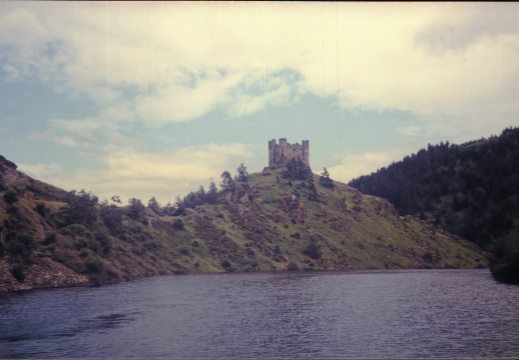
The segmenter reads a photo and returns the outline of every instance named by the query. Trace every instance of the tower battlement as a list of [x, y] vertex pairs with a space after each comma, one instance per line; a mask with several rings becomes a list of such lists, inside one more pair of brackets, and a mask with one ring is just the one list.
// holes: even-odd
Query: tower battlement
[[286, 165], [289, 161], [293, 159], [297, 161], [302, 161], [309, 168], [309, 140], [303, 140], [301, 145], [297, 143], [293, 144], [288, 143], [286, 138], [280, 138], [278, 145], [275, 139], [268, 142], [269, 154], [269, 167], [278, 167]]

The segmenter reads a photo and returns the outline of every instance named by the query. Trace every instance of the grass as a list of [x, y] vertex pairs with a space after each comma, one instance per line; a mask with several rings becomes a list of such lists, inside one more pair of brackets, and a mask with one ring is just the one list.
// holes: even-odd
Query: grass
[[[266, 177], [264, 173], [251, 174], [249, 181], [250, 193], [254, 195], [252, 201], [233, 203], [221, 197], [217, 205], [206, 204], [187, 210], [186, 216], [163, 216], [150, 218], [147, 225], [125, 217], [123, 223], [124, 233], [116, 237], [111, 236], [112, 250], [105, 254], [83, 244], [79, 246], [78, 241], [88, 235], [59, 230], [56, 240], [51, 246], [43, 243], [46, 232], [54, 226], [51, 220], [63, 205], [59, 200], [60, 192], [51, 186], [52, 193], [28, 199], [20, 195], [18, 216], [28, 229], [39, 237], [36, 252], [60, 262], [79, 272], [87, 272], [99, 283], [115, 282], [162, 274], [205, 273], [231, 271], [260, 271], [306, 269], [353, 269], [427, 267], [451, 267], [470, 268], [488, 265], [484, 254], [471, 244], [430, 228], [417, 219], [400, 217], [385, 200], [366, 195], [335, 181], [335, 189], [322, 188], [318, 182], [319, 176], [313, 176], [319, 195], [319, 201], [309, 201], [303, 181], [292, 181], [291, 187], [278, 170], [273, 170]], [[303, 253], [312, 241], [316, 243], [322, 256], [313, 258]], [[43, 218], [35, 209], [38, 202], [44, 203], [47, 212]], [[349, 209], [358, 209], [351, 212], [343, 212], [343, 198]], [[0, 220], [9, 220], [11, 215], [0, 213]], [[179, 218], [184, 225], [183, 229], [174, 225]], [[46, 188], [33, 182], [41, 194]], [[44, 224], [45, 232], [37, 229], [36, 223]], [[291, 199], [294, 191], [299, 193], [298, 201]], [[23, 194], [23, 186], [18, 184], [14, 187]], [[89, 244], [96, 241], [89, 237]]]

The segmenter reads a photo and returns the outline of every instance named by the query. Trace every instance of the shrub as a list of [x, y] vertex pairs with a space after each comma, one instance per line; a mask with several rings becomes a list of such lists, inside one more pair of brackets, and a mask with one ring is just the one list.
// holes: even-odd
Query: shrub
[[42, 217], [46, 217], [45, 216], [48, 211], [48, 210], [43, 202], [38, 202], [35, 209]]
[[320, 250], [320, 245], [315, 241], [311, 241], [309, 245], [307, 247], [303, 252], [303, 253], [313, 259], [319, 259], [322, 255], [321, 251]]
[[99, 243], [103, 251], [103, 254], [109, 254], [112, 249], [113, 243], [112, 245], [112, 240], [111, 240], [108, 228], [103, 224], [101, 223], [97, 223], [94, 229], [94, 234], [95, 238]]
[[183, 222], [182, 219], [176, 219], [173, 224], [174, 228], [178, 230], [184, 230], [185, 227]]
[[288, 263], [287, 268], [288, 271], [295, 271], [299, 270], [299, 269], [298, 265], [294, 262], [293, 263], [292, 261]]
[[225, 261], [222, 261], [221, 265], [225, 268], [227, 269], [231, 267], [231, 263], [227, 260], [223, 260]]
[[15, 278], [18, 282], [24, 282], [25, 278], [25, 272], [23, 266], [20, 264], [11, 269], [10, 271], [11, 273]]
[[56, 232], [52, 231], [48, 231], [50, 232], [47, 232], [43, 242], [44, 245], [47, 245], [55, 242], [56, 240]]
[[424, 261], [428, 262], [429, 263], [433, 262], [433, 257], [432, 255], [428, 250], [422, 257]]
[[77, 250], [89, 247], [89, 243], [87, 239], [82, 237], [76, 240], [75, 240], [74, 244]]
[[184, 255], [189, 256], [190, 254], [190, 253], [189, 249], [188, 249], [184, 247], [183, 247], [179, 249], [179, 253]]
[[103, 268], [103, 263], [100, 258], [96, 256], [97, 257], [89, 257], [85, 260], [85, 264], [87, 271], [87, 272], [96, 273], [100, 272]]
[[90, 241], [95, 239], [94, 235], [84, 226], [79, 224], [75, 224], [67, 226], [64, 228], [60, 229], [60, 233], [74, 237], [83, 237]]
[[7, 234], [6, 239], [8, 242], [8, 248], [11, 253], [15, 255], [19, 255], [25, 258], [31, 254], [35, 248], [36, 243], [33, 236], [30, 234], [17, 234], [12, 232]]
[[12, 190], [10, 190], [3, 195], [3, 200], [9, 205], [13, 205], [17, 200], [18, 202], [18, 196], [16, 192]]

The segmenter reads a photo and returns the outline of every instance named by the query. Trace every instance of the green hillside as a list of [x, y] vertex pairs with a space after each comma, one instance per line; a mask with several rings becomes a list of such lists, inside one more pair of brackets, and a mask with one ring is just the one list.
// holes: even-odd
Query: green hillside
[[239, 173], [235, 178], [225, 177], [220, 191], [213, 184], [207, 193], [202, 187], [174, 205], [162, 207], [152, 199], [146, 208], [139, 199], [131, 199], [128, 206], [105, 202], [100, 203], [93, 194], [83, 191], [69, 193], [28, 177], [16, 170], [16, 165], [2, 158], [0, 188], [0, 290], [99, 284], [131, 280], [154, 275], [221, 272], [228, 271], [276, 271], [299, 270], [432, 268], [471, 268], [487, 266], [487, 254], [471, 243], [429, 225], [411, 216], [401, 217], [387, 201], [373, 196], [367, 196], [342, 183], [321, 181], [318, 175], [298, 181], [296, 176], [288, 179], [282, 170], [268, 170], [254, 174]]
[[401, 214], [413, 215], [473, 242], [483, 248], [493, 252], [494, 256], [492, 271], [496, 278], [508, 282], [519, 283], [519, 129], [505, 129], [501, 135], [469, 142], [461, 145], [452, 145], [448, 143], [428, 147], [370, 175], [352, 180], [349, 184], [364, 193], [387, 198]]

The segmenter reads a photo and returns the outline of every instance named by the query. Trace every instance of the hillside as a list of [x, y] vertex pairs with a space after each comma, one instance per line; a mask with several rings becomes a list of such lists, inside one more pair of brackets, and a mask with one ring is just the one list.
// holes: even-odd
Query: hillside
[[496, 277], [505, 281], [519, 283], [519, 129], [505, 129], [501, 135], [469, 142], [461, 145], [441, 144], [424, 149], [370, 175], [354, 179], [348, 184], [364, 193], [382, 197], [388, 199], [402, 215], [413, 215], [473, 242], [479, 246], [494, 253], [493, 272]]
[[285, 178], [281, 170], [268, 170], [251, 175], [240, 172], [234, 181], [230, 176], [224, 178], [223, 188], [218, 190], [213, 186], [207, 194], [202, 187], [199, 192], [190, 194], [175, 206], [162, 207], [152, 200], [146, 208], [139, 199], [131, 199], [128, 207], [106, 202], [99, 203], [96, 195], [83, 191], [66, 192], [17, 172], [15, 163], [0, 158], [0, 291], [43, 287], [76, 286], [111, 283], [164, 274], [205, 273], [231, 271], [274, 271], [297, 270], [441, 268], [470, 268], [487, 266], [487, 254], [471, 243], [433, 227], [411, 216], [401, 217], [387, 201], [377, 197], [364, 195], [357, 190], [337, 182], [319, 182], [319, 175], [303, 180]]

